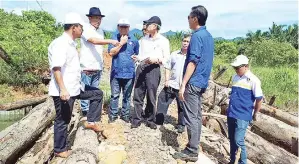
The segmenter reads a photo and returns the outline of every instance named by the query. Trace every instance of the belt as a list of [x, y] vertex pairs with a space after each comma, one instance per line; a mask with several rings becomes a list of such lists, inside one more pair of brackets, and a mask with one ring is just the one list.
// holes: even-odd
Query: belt
[[82, 72], [88, 75], [91, 74], [97, 73], [99, 70], [83, 70]]
[[171, 87], [169, 85], [168, 90], [171, 92], [179, 92], [179, 90]]

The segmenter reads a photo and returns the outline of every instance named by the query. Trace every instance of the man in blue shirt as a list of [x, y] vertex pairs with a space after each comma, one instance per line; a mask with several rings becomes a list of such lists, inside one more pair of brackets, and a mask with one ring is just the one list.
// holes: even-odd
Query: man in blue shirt
[[188, 137], [189, 141], [185, 149], [180, 152], [175, 153], [173, 156], [174, 158], [179, 159], [190, 161], [197, 161], [198, 157], [198, 150], [200, 139], [201, 129], [202, 123], [201, 116], [202, 118], [201, 109], [201, 96], [205, 91], [208, 86], [208, 82], [211, 72], [214, 54], [214, 43], [212, 35], [207, 31], [205, 26], [208, 15], [207, 9], [203, 6], [200, 5], [192, 7], [191, 12], [188, 17], [189, 26], [193, 31], [190, 42], [187, 52], [187, 56], [185, 61], [184, 72], [184, 76], [179, 92], [180, 99], [182, 100], [183, 109], [185, 121], [187, 128]]
[[240, 164], [246, 164], [247, 162], [246, 148], [244, 139], [246, 131], [250, 121], [256, 119], [257, 114], [261, 108], [263, 95], [261, 87], [261, 83], [259, 79], [249, 70], [248, 63], [248, 58], [243, 55], [238, 55], [235, 59], [231, 65], [235, 69], [236, 73], [232, 79], [232, 88], [228, 110], [227, 115], [228, 130], [229, 134], [230, 146], [230, 164], [235, 163], [236, 155], [239, 148], [241, 150], [240, 157], [239, 161], [236, 161]]
[[118, 102], [121, 90], [122, 90], [123, 94], [122, 108], [121, 111], [120, 116], [125, 122], [129, 122], [130, 110], [130, 99], [135, 77], [135, 64], [131, 57], [133, 54], [138, 55], [139, 51], [139, 45], [138, 41], [134, 37], [129, 35], [129, 29], [130, 25], [128, 19], [120, 19], [117, 26], [119, 33], [111, 39], [117, 40], [121, 43], [117, 46], [109, 45], [108, 49], [109, 55], [113, 56], [110, 80], [111, 92], [110, 108], [109, 113], [109, 122], [111, 123], [115, 121], [118, 117]]

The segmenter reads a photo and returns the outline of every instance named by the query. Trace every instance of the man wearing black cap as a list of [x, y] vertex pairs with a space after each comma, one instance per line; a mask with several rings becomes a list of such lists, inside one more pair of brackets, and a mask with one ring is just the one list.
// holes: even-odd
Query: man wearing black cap
[[[146, 24], [147, 35], [140, 39], [139, 44], [140, 44], [138, 56], [133, 56], [133, 60], [138, 60], [140, 63], [136, 71], [136, 84], [135, 84], [133, 100], [134, 102], [134, 111], [132, 114], [132, 128], [137, 128], [143, 122], [152, 129], [156, 129], [157, 127], [154, 122], [156, 107], [156, 97], [158, 85], [159, 85], [161, 76], [160, 71], [160, 65], [165, 65], [168, 60], [170, 56], [170, 51], [169, 40], [160, 34], [159, 31], [161, 27], [161, 22], [160, 17], [154, 16], [147, 20], [143, 22]], [[145, 95], [147, 96], [147, 101], [145, 111], [142, 117], [143, 107]]]
[[204, 6], [199, 5], [192, 8], [188, 18], [189, 25], [193, 32], [187, 52], [184, 69], [184, 75], [182, 83], [179, 92], [179, 96], [182, 102], [183, 110], [185, 121], [187, 127], [188, 139], [188, 143], [185, 149], [180, 152], [175, 153], [173, 156], [175, 159], [179, 159], [191, 161], [197, 161], [198, 157], [198, 152], [200, 140], [202, 122], [201, 119], [202, 116], [201, 111], [201, 96], [205, 91], [208, 86], [208, 82], [211, 72], [214, 54], [214, 43], [212, 35], [208, 32], [205, 25], [208, 16], [208, 12]]
[[[89, 20], [89, 24], [83, 27], [84, 29], [81, 40], [80, 59], [80, 63], [82, 71], [81, 76], [81, 80], [84, 84], [92, 86], [98, 88], [101, 74], [102, 74], [103, 64], [103, 59], [102, 55], [103, 51], [103, 46], [101, 45], [111, 44], [115, 45], [119, 44], [117, 40], [104, 39], [104, 34], [103, 30], [99, 28], [102, 18], [106, 16], [101, 14], [100, 8], [95, 7], [91, 7], [88, 14], [86, 14]], [[89, 100], [81, 100], [81, 107], [83, 115], [86, 115], [89, 108]]]

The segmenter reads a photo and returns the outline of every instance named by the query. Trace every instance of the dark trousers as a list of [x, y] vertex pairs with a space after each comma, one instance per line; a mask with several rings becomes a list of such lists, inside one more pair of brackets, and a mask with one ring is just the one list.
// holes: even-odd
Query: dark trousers
[[[154, 122], [156, 107], [156, 99], [157, 91], [160, 81], [161, 75], [160, 70], [160, 66], [157, 64], [145, 64], [141, 63], [137, 68], [136, 73], [136, 84], [135, 84], [133, 100], [134, 104], [134, 111], [132, 114], [132, 124], [137, 125], [144, 121], [149, 123], [153, 123]], [[143, 107], [145, 95], [146, 95], [147, 100], [144, 115], [142, 115], [143, 111]]]
[[102, 104], [103, 92], [97, 88], [85, 85], [85, 91], [81, 91], [81, 92], [78, 96], [70, 97], [70, 99], [66, 101], [61, 100], [59, 96], [53, 96], [54, 104], [56, 112], [56, 116], [54, 122], [54, 152], [59, 153], [59, 152], [63, 152], [67, 150], [67, 127], [71, 119], [74, 102], [77, 99], [90, 100], [90, 109], [87, 114], [87, 121], [90, 122], [95, 122], [100, 121], [101, 114], [102, 108]]
[[185, 101], [182, 102], [183, 105], [184, 115], [185, 120], [187, 129], [188, 139], [188, 143], [186, 147], [188, 150], [194, 153], [198, 153], [198, 149], [200, 141], [201, 130], [202, 122], [201, 99], [202, 92], [203, 94], [205, 90], [197, 87], [190, 84], [188, 84], [185, 89], [184, 96]]
[[175, 98], [177, 102], [178, 114], [178, 125], [186, 126], [185, 125], [184, 116], [183, 112], [182, 103], [179, 99], [179, 97], [178, 92], [180, 91], [171, 87], [164, 87], [162, 91], [160, 93], [158, 98], [158, 102], [156, 118], [156, 123], [160, 125], [161, 125], [164, 123], [165, 117], [167, 113], [169, 106]]

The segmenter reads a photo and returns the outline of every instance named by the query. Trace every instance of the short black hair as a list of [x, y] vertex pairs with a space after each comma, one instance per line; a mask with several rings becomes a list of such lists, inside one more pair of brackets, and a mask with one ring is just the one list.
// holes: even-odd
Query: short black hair
[[80, 25], [81, 24], [64, 24], [64, 26], [63, 26], [65, 31], [69, 30], [72, 26], [76, 26], [76, 27]]
[[191, 34], [187, 33], [188, 34], [184, 34], [182, 40], [184, 40], [186, 38], [191, 37]]
[[200, 26], [204, 26], [206, 24], [207, 16], [208, 18], [208, 13], [207, 9], [203, 6], [201, 5], [196, 6], [192, 7], [190, 15], [193, 17], [196, 17], [198, 19], [198, 23]]

